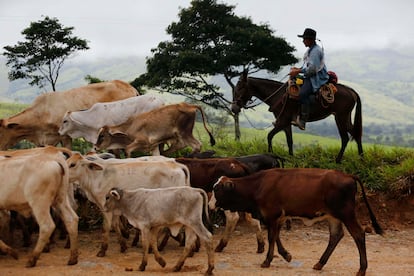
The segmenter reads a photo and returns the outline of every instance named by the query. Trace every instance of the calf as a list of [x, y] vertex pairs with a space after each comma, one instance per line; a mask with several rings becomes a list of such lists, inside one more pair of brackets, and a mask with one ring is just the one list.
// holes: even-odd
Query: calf
[[[78, 217], [71, 207], [68, 194], [70, 190], [68, 167], [63, 156], [55, 153], [48, 154], [44, 150], [42, 155], [37, 153], [30, 155], [27, 150], [26, 153], [11, 154], [0, 158], [0, 174], [3, 176], [0, 195], [0, 209], [13, 210], [18, 212], [25, 216], [33, 215], [39, 226], [39, 235], [37, 243], [30, 256], [26, 266], [31, 267], [35, 266], [38, 259], [41, 253], [48, 241], [55, 227], [53, 220], [50, 214], [50, 208], [54, 207], [64, 222], [70, 238], [70, 258], [67, 264], [72, 265], [77, 264], [78, 258], [78, 254], [77, 239]], [[2, 242], [0, 248], [13, 256], [17, 257], [16, 253], [10, 248]]]
[[207, 195], [203, 190], [189, 187], [170, 187], [172, 188], [150, 189], [122, 190], [118, 188], [111, 189], [106, 198], [104, 210], [114, 212], [126, 217], [129, 222], [135, 227], [141, 230], [142, 235], [143, 253], [142, 261], [139, 267], [139, 271], [144, 271], [148, 261], [148, 254], [149, 246], [153, 247], [155, 260], [163, 267], [167, 264], [158, 251], [156, 243], [156, 238], [159, 231], [162, 227], [169, 227], [172, 234], [177, 235], [181, 227], [184, 226], [186, 237], [185, 247], [182, 255], [174, 267], [174, 271], [180, 271], [186, 259], [192, 252], [192, 247], [198, 236], [201, 241], [205, 245], [208, 257], [208, 268], [205, 274], [211, 276], [214, 268], [214, 254], [212, 248], [212, 235], [208, 229], [212, 230], [208, 215], [208, 200]]
[[190, 146], [195, 153], [201, 150], [201, 142], [194, 138], [192, 133], [195, 122], [196, 112], [198, 109], [202, 115], [203, 125], [209, 136], [211, 145], [215, 145], [215, 140], [206, 125], [204, 113], [200, 106], [188, 104], [183, 102], [183, 103], [167, 105], [142, 114], [130, 117], [129, 120], [122, 124], [110, 127], [106, 126], [99, 131], [99, 136], [96, 145], [96, 149], [124, 149], [129, 158], [133, 151], [151, 152], [154, 155], [160, 155], [160, 145], [171, 143], [170, 148], [162, 154], [167, 155], [180, 149]]
[[[84, 192], [87, 198], [98, 206], [102, 211], [105, 201], [105, 196], [111, 188], [115, 185], [123, 189], [150, 188], [156, 188], [176, 186], [190, 186], [189, 177], [189, 172], [187, 167], [172, 160], [164, 161], [143, 161], [130, 159], [125, 162], [118, 160], [111, 161], [111, 159], [102, 161], [90, 160], [78, 153], [74, 153], [67, 161], [69, 166], [70, 182], [79, 184], [80, 189]], [[103, 240], [97, 256], [101, 257], [105, 256], [108, 247], [109, 235], [113, 220], [113, 214], [108, 212], [103, 212], [104, 219], [103, 224]], [[121, 235], [119, 225], [119, 217], [115, 215], [114, 219], [115, 225], [115, 229], [119, 237], [122, 252], [126, 251], [126, 241]]]
[[265, 261], [260, 266], [269, 267], [274, 255], [274, 246], [276, 241], [279, 253], [286, 261], [290, 262], [292, 258], [290, 254], [283, 246], [279, 237], [281, 226], [286, 217], [297, 217], [309, 220], [328, 220], [330, 235], [328, 246], [318, 262], [314, 266], [314, 270], [321, 270], [326, 263], [338, 243], [344, 235], [342, 224], [346, 226], [357, 246], [360, 257], [360, 267], [357, 276], [365, 275], [367, 267], [367, 261], [365, 239], [365, 232], [356, 219], [355, 208], [356, 203], [355, 196], [357, 192], [357, 184], [361, 186], [362, 195], [375, 231], [379, 234], [383, 232], [374, 215], [367, 200], [363, 186], [358, 177], [333, 170], [315, 169], [269, 169], [245, 177], [237, 178], [222, 177], [214, 186], [214, 192], [209, 207], [219, 207], [233, 211], [243, 211], [252, 213], [254, 217], [261, 219], [268, 229], [268, 237], [269, 247]]

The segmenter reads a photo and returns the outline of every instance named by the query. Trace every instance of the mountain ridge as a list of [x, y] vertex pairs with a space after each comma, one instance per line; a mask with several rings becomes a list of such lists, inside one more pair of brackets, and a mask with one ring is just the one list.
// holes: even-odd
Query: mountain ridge
[[[385, 49], [377, 49], [375, 50], [348, 50], [327, 52], [326, 56], [328, 69], [337, 73], [339, 81], [355, 89], [361, 97], [364, 127], [373, 126], [382, 128], [381, 134], [392, 133], [396, 129], [400, 129], [404, 135], [414, 135], [414, 79], [414, 51], [410, 49], [403, 50]], [[88, 84], [84, 79], [87, 74], [105, 80], [119, 79], [130, 82], [146, 70], [145, 57], [133, 56], [126, 56], [118, 58], [102, 58], [94, 60], [79, 61], [79, 57], [68, 61], [63, 67], [57, 85], [57, 90], [61, 91]], [[9, 82], [7, 78], [7, 69], [4, 58], [0, 58], [0, 101], [9, 101], [23, 103], [31, 103], [35, 97], [44, 92], [34, 87], [29, 87], [27, 80], [21, 80]], [[267, 110], [267, 106], [262, 104], [253, 111], [248, 109], [240, 118], [242, 126], [252, 126], [263, 127], [268, 126], [274, 118]], [[321, 132], [321, 128], [333, 129], [330, 135], [336, 135], [336, 128], [331, 126], [334, 122], [332, 115], [329, 119], [310, 124], [309, 131], [314, 131]], [[222, 92], [228, 95], [232, 92], [222, 77], [216, 76], [212, 79], [221, 86]], [[276, 78], [283, 73], [276, 75], [264, 74], [265, 78]], [[164, 96], [173, 99], [172, 95], [163, 93]]]

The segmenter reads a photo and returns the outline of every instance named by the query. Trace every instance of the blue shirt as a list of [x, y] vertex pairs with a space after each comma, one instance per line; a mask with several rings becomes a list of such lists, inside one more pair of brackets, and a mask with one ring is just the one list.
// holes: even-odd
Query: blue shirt
[[306, 52], [304, 56], [304, 63], [301, 69], [301, 73], [303, 73], [305, 78], [310, 78], [312, 85], [314, 93], [324, 84], [328, 82], [329, 77], [326, 66], [324, 62], [324, 54], [323, 50], [320, 46], [315, 43], [314, 45], [309, 48]]

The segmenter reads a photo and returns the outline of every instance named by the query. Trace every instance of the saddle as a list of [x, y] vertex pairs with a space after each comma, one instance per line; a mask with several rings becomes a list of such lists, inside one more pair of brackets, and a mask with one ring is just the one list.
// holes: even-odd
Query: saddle
[[[337, 83], [337, 79], [336, 74], [332, 72], [335, 76], [330, 77], [327, 83], [321, 86], [317, 92], [315, 94], [317, 100], [318, 98], [322, 106], [326, 108], [328, 105], [333, 103], [335, 99], [335, 94], [337, 91], [337, 89], [335, 85]], [[290, 98], [294, 100], [299, 100], [299, 93], [300, 87], [303, 83], [303, 80], [300, 78], [292, 78], [294, 79], [289, 79], [288, 83], [287, 90], [289, 97]]]

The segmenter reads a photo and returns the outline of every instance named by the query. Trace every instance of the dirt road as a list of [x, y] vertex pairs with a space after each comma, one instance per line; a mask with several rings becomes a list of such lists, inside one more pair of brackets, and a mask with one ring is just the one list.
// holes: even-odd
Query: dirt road
[[[265, 253], [257, 255], [255, 236], [246, 224], [237, 225], [236, 231], [224, 252], [215, 254], [215, 275], [341, 275], [354, 275], [359, 267], [359, 258], [357, 249], [351, 237], [347, 233], [334, 252], [327, 264], [322, 271], [315, 271], [311, 268], [318, 260], [328, 243], [328, 231], [325, 225], [304, 226], [300, 223], [294, 223], [292, 231], [282, 231], [282, 241], [293, 257], [292, 262], [288, 263], [275, 253], [275, 257], [270, 268], [261, 268], [260, 265], [265, 258]], [[113, 233], [107, 256], [102, 258], [96, 257], [100, 240], [100, 231], [93, 232], [80, 232], [79, 240], [80, 248], [79, 264], [72, 266], [66, 266], [69, 253], [68, 249], [63, 249], [64, 241], [57, 241], [50, 253], [43, 253], [40, 258], [35, 268], [24, 268], [29, 249], [18, 248], [20, 255], [19, 260], [15, 260], [8, 256], [0, 256], [0, 275], [31, 275], [35, 276], [44, 275], [52, 276], [57, 275], [158, 275], [170, 272], [182, 250], [175, 241], [170, 240], [163, 254], [168, 264], [164, 269], [158, 265], [151, 254], [145, 273], [137, 271], [141, 258], [141, 248], [128, 248], [127, 253], [121, 254]], [[391, 275], [401, 276], [414, 274], [414, 227], [406, 227], [400, 230], [387, 230], [385, 237], [374, 234], [367, 234], [366, 242], [369, 265], [366, 276]], [[204, 248], [193, 257], [188, 258], [181, 272], [174, 275], [202, 275], [207, 267], [207, 258]], [[217, 245], [223, 227], [219, 227], [213, 236]], [[125, 271], [126, 268], [133, 268], [132, 272]]]

